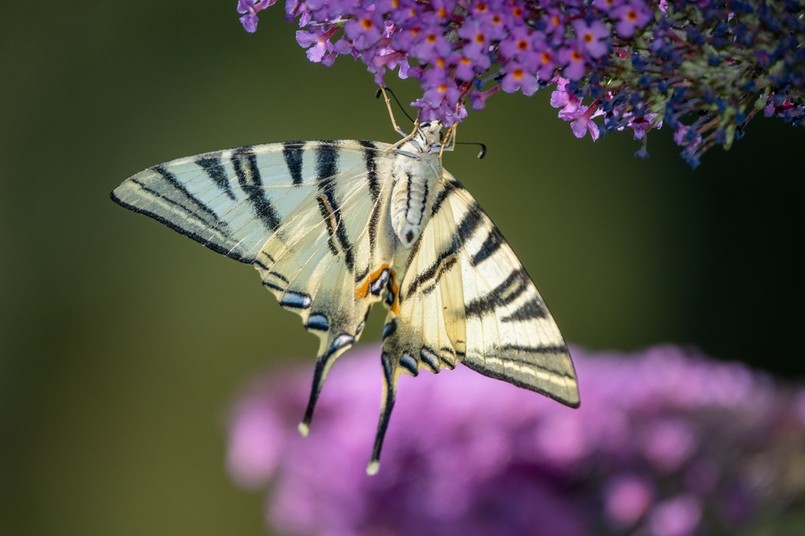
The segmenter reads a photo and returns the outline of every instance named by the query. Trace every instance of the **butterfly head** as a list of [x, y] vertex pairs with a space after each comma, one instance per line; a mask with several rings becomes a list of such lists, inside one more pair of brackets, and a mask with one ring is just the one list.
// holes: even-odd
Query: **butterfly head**
[[443, 126], [441, 122], [437, 120], [432, 120], [420, 123], [411, 141], [420, 147], [421, 152], [426, 153], [437, 154], [442, 151], [443, 141]]

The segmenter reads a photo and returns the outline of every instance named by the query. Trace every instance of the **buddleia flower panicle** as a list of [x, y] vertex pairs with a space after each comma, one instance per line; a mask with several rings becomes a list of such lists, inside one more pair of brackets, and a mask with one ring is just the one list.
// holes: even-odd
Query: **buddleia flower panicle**
[[795, 534], [805, 494], [801, 468], [805, 462], [805, 387], [783, 386], [768, 376], [737, 363], [718, 362], [692, 350], [665, 344], [630, 354], [571, 349], [581, 382], [583, 404], [575, 411], [502, 382], [490, 380], [462, 366], [445, 374], [403, 378], [400, 387], [407, 395], [396, 404], [396, 419], [389, 428], [383, 471], [369, 479], [363, 471], [374, 430], [373, 415], [377, 397], [377, 345], [357, 349], [331, 372], [345, 388], [323, 393], [315, 430], [304, 440], [295, 431], [296, 418], [306, 402], [307, 370], [276, 372], [259, 378], [234, 406], [229, 428], [228, 465], [231, 476], [244, 487], [270, 490], [266, 517], [273, 530], [283, 534], [338, 535], [392, 534], [425, 536], [436, 535], [570, 536], [607, 535], [686, 536], [713, 534]]
[[[438, 119], [450, 126], [467, 116], [466, 103], [473, 109], [483, 109], [486, 99], [500, 91], [529, 95], [546, 86], [562, 94], [559, 117], [571, 123], [573, 133], [580, 138], [588, 134], [594, 139], [605, 132], [629, 130], [643, 144], [637, 155], [647, 157], [647, 133], [665, 126], [674, 131], [674, 141], [683, 148], [682, 155], [695, 168], [702, 154], [716, 144], [728, 148], [743, 135], [746, 125], [758, 112], [781, 118], [791, 125], [802, 126], [805, 119], [803, 88], [805, 84], [805, 0], [659, 0], [482, 0], [286, 0], [286, 17], [298, 20], [297, 43], [307, 49], [308, 60], [330, 66], [338, 55], [350, 56], [363, 62], [378, 84], [384, 84], [387, 72], [418, 79], [423, 95], [413, 103], [423, 119]], [[256, 31], [259, 12], [274, 4], [276, 0], [237, 0], [243, 26], [249, 32]]]

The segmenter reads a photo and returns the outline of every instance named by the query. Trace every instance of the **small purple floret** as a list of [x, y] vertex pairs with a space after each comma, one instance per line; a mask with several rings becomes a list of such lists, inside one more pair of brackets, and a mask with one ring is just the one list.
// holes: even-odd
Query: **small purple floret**
[[620, 36], [627, 38], [632, 37], [636, 30], [644, 26], [648, 21], [651, 16], [651, 12], [648, 6], [642, 0], [627, 0], [626, 3], [612, 9], [612, 15], [616, 22], [616, 30]]
[[238, 13], [241, 13], [240, 21], [246, 31], [252, 33], [256, 31], [258, 22], [257, 13], [274, 4], [277, 0], [238, 0], [237, 9]]
[[591, 58], [598, 58], [604, 55], [608, 50], [609, 29], [602, 21], [596, 20], [589, 24], [582, 20], [575, 20], [573, 26], [578, 40], [578, 44]]

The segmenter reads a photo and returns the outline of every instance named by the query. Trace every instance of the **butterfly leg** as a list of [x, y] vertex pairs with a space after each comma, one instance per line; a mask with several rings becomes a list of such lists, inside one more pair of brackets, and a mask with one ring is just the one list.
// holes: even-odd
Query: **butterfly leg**
[[[405, 138], [409, 136], [397, 123], [394, 116], [389, 97], [388, 98], [387, 88], [381, 85], [379, 91], [381, 92], [385, 102], [390, 118], [393, 127], [396, 132]], [[412, 132], [416, 132], [416, 123], [415, 126]]]
[[458, 124], [453, 124], [448, 128], [446, 133], [442, 140], [441, 147], [439, 153], [439, 160], [441, 160], [445, 151], [453, 151], [455, 147], [456, 143], [456, 138], [457, 128]]

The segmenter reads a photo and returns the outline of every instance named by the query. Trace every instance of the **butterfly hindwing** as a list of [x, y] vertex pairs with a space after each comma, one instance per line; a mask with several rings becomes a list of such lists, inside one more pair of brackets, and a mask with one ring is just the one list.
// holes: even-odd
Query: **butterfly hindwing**
[[458, 233], [463, 242], [459, 257], [464, 283], [464, 314], [466, 326], [466, 351], [462, 363], [483, 374], [541, 393], [571, 407], [578, 406], [579, 401], [575, 370], [566, 345], [557, 325], [528, 274], [498, 229], [467, 191], [457, 187], [449, 200], [453, 213], [464, 221], [476, 218], [480, 220], [473, 233]]
[[411, 255], [400, 285], [399, 312], [389, 312], [383, 346], [386, 392], [372, 463], [377, 461], [390, 410], [394, 403], [397, 380], [402, 373], [417, 375], [419, 368], [437, 372], [443, 368], [453, 368], [458, 361], [478, 372], [548, 396], [571, 407], [578, 407], [579, 399], [575, 371], [565, 343], [554, 320], [529, 276], [498, 229], [463, 186], [445, 171], [440, 190], [433, 204], [431, 217]]

